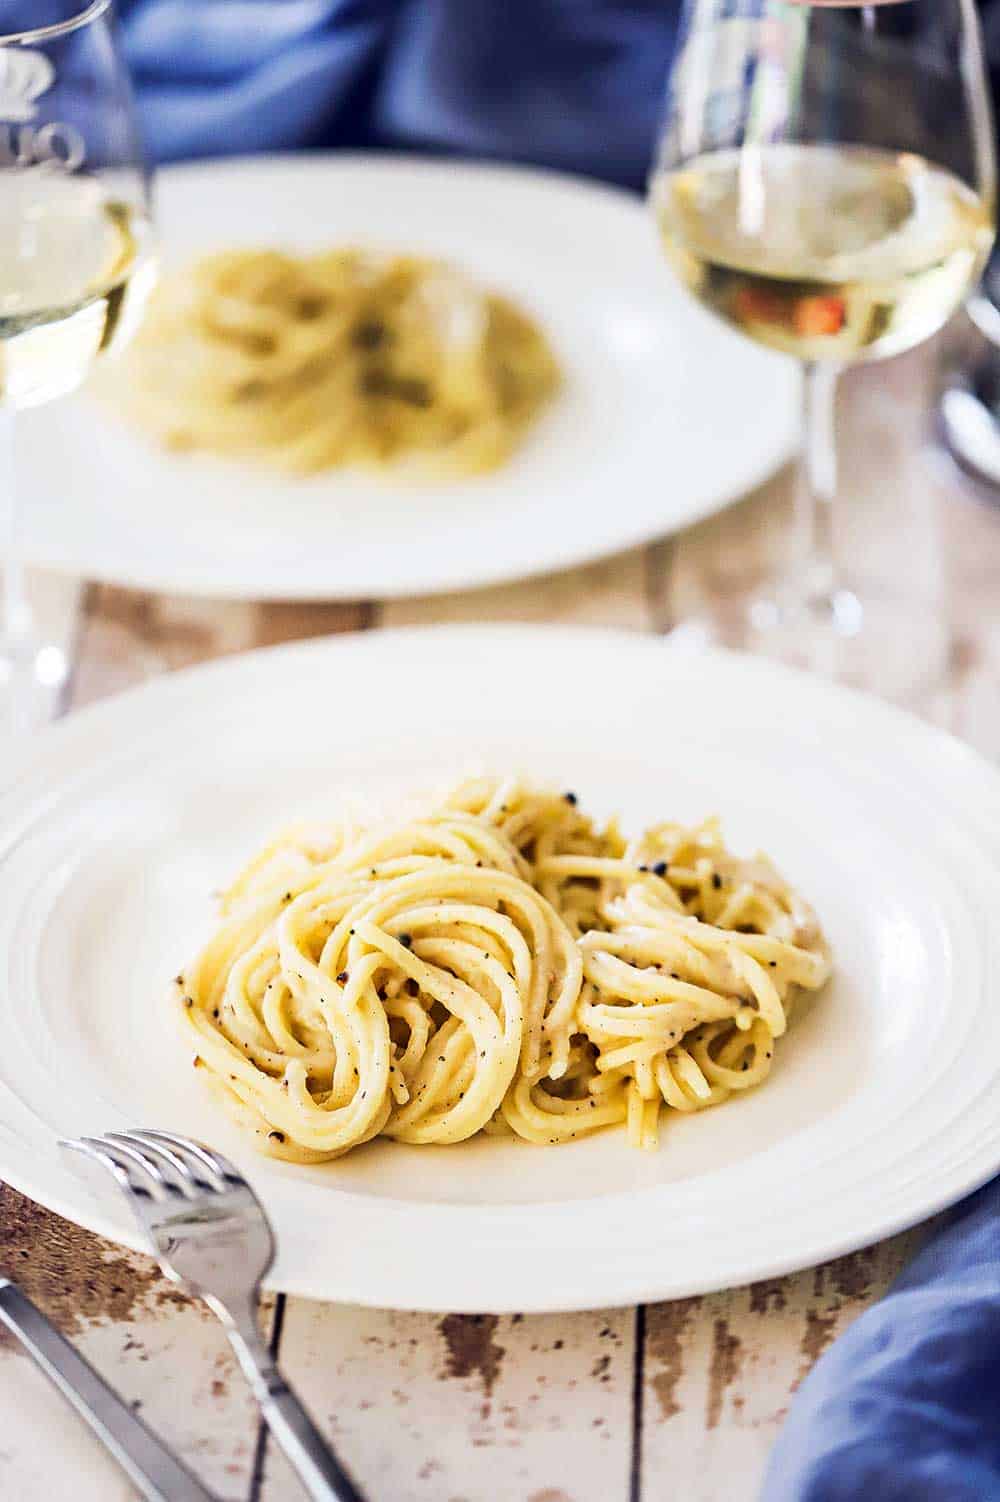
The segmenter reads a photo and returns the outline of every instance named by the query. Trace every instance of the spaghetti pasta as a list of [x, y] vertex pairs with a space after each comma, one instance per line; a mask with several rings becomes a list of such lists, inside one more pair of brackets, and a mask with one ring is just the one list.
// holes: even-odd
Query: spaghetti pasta
[[165, 280], [155, 293], [144, 325], [119, 370], [108, 377], [110, 396], [141, 427], [171, 449], [202, 450], [304, 474], [342, 465], [409, 465], [459, 474], [490, 470], [503, 462], [560, 383], [557, 363], [542, 332], [527, 315], [501, 296], [484, 292], [444, 262], [346, 248], [303, 257], [255, 248], [216, 254]]
[[814, 913], [762, 855], [745, 861], [728, 853], [715, 820], [691, 829], [664, 822], [628, 843], [614, 824], [599, 830], [571, 795], [538, 789], [521, 780], [476, 779], [409, 818], [373, 826], [294, 829], [263, 851], [224, 894], [222, 927], [174, 985], [174, 1001], [198, 1062], [267, 1152], [299, 1162], [336, 1157], [380, 1134], [415, 1144], [460, 1142], [484, 1131], [555, 1145], [622, 1122], [635, 1146], [654, 1147], [663, 1114], [701, 1110], [764, 1082], [798, 991], [821, 988], [831, 971], [828, 950]]

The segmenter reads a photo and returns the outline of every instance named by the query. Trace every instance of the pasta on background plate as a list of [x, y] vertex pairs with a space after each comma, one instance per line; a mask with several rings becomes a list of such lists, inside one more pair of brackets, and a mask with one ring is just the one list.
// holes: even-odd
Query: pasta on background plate
[[146, 320], [123, 362], [104, 384], [108, 397], [141, 428], [169, 449], [204, 451], [301, 475], [348, 465], [375, 467], [407, 465], [417, 473], [464, 474], [494, 469], [508, 459], [527, 428], [559, 387], [560, 369], [544, 335], [531, 318], [507, 299], [483, 290], [456, 268], [432, 259], [345, 248], [302, 257], [260, 248], [213, 254], [165, 279], [153, 296]]

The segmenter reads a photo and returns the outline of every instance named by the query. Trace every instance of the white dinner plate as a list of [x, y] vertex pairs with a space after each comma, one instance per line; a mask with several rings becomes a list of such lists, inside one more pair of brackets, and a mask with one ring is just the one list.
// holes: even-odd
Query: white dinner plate
[[[484, 627], [349, 636], [260, 652], [173, 676], [79, 714], [40, 737], [0, 804], [0, 1177], [74, 1220], [130, 1245], [137, 1239], [125, 1206], [99, 1207], [56, 1149], [57, 1137], [146, 1123], [204, 1137], [241, 1164], [272, 1215], [281, 1245], [272, 1286], [320, 1298], [411, 1308], [512, 1311], [600, 1306], [691, 1294], [783, 1273], [862, 1246], [924, 1218], [983, 1182], [999, 1168], [1000, 775], [958, 743], [886, 706], [756, 659], [686, 653], [656, 640], [595, 631]], [[493, 1137], [453, 1147], [412, 1147], [381, 1140], [329, 1165], [302, 1167], [259, 1157], [204, 1087], [167, 1005], [167, 984], [212, 930], [212, 894], [278, 826], [297, 816], [329, 816], [342, 803], [431, 787], [475, 769], [519, 769], [573, 791], [600, 816], [621, 811], [628, 826], [718, 812], [736, 849], [764, 848], [817, 907], [834, 949], [836, 978], [798, 1012], [765, 1087], [692, 1118], [670, 1117], [654, 1153], [631, 1149], [620, 1129], [551, 1150]]]
[[766, 478], [788, 455], [795, 438], [797, 377], [792, 365], [738, 337], [699, 308], [674, 280], [658, 250], [652, 220], [636, 196], [561, 175], [521, 169], [381, 157], [310, 155], [171, 167], [161, 174], [158, 195], [164, 263], [173, 267], [209, 251], [247, 243], [302, 249], [355, 241], [446, 257], [531, 310], [550, 335], [565, 371], [565, 389], [509, 464], [491, 476], [425, 486], [355, 472], [292, 481], [212, 458], [165, 454], [131, 431], [111, 408], [88, 394], [24, 415], [20, 440], [27, 557], [41, 565], [155, 590], [260, 598], [376, 598], [461, 589], [566, 567], [663, 535], [704, 517]]

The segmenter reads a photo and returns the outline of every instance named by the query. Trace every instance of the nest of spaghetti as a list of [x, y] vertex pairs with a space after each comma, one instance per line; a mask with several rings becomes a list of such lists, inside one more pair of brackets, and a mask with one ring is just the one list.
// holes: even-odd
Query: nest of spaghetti
[[107, 379], [107, 394], [134, 423], [172, 451], [200, 450], [293, 474], [308, 474], [341, 466], [410, 468], [416, 478], [457, 476], [494, 469], [507, 459], [560, 384], [559, 366], [540, 327], [509, 300], [485, 290], [446, 262], [348, 247], [303, 257], [264, 248], [217, 253], [165, 278], [153, 297], [145, 322], [124, 361]]
[[540, 790], [521, 780], [471, 780], [412, 816], [366, 827], [296, 828], [264, 849], [223, 896], [221, 927], [201, 954], [175, 981], [172, 998], [197, 1065], [266, 1153], [304, 1163], [332, 1159], [380, 1135], [415, 1144], [453, 1144], [486, 1132], [554, 1146], [621, 1123], [636, 1147], [654, 1148], [662, 1117], [717, 1105], [766, 1081], [797, 994], [822, 988], [830, 973], [830, 955], [814, 913], [763, 856], [740, 860], [726, 849], [716, 820], [691, 828], [664, 822], [628, 842], [615, 824], [598, 829], [572, 793]]

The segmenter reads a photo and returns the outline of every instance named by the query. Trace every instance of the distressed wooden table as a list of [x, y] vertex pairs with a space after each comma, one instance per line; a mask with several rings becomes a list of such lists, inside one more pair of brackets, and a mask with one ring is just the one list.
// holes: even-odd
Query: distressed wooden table
[[[792, 1394], [823, 1349], [882, 1291], [918, 1243], [919, 1230], [835, 1263], [751, 1288], [659, 1306], [552, 1317], [408, 1315], [274, 1298], [263, 1312], [271, 1345], [374, 1502], [628, 1502], [674, 1495], [692, 1502], [751, 1502]], [[440, 620], [517, 619], [585, 622], [662, 632], [709, 592], [727, 589], [774, 547], [785, 525], [789, 477], [782, 476], [724, 516], [683, 536], [570, 574], [474, 594], [424, 601], [317, 606], [212, 603], [37, 579], [36, 593], [47, 627], [71, 647], [75, 671], [60, 713], [155, 675], [213, 656], [307, 635]], [[84, 1233], [9, 1190], [0, 1187], [0, 1271], [13, 1276], [224, 1499], [279, 1502], [302, 1495], [266, 1436], [214, 1319], [168, 1286], [148, 1261]], [[1000, 511], [972, 491], [928, 439], [927, 406], [936, 361], [925, 354], [852, 376], [841, 402], [846, 486], [861, 520], [887, 508], [892, 567], [904, 533], [909, 568], [921, 528], [941, 527], [956, 627], [949, 695], [933, 712], [991, 756], [1000, 755]], [[0, 1343], [0, 1495], [14, 1502], [125, 1502], [132, 1489], [24, 1357]]]

